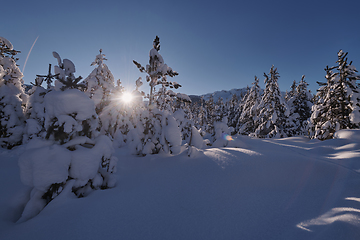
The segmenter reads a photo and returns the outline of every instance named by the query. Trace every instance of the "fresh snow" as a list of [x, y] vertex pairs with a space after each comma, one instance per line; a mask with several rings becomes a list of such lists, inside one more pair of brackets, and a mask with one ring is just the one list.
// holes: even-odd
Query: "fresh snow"
[[[67, 184], [63, 192], [46, 206], [38, 215], [27, 221], [16, 224], [29, 197], [30, 189], [21, 183], [18, 162], [19, 157], [28, 149], [35, 147], [28, 144], [17, 147], [12, 150], [0, 149], [1, 166], [0, 171], [0, 240], [29, 239], [184, 239], [268, 239], [360, 239], [360, 130], [340, 130], [335, 135], [336, 139], [321, 141], [298, 137], [275, 139], [252, 139], [248, 137], [238, 137], [230, 141], [235, 147], [197, 149], [197, 154], [189, 158], [184, 148], [179, 155], [158, 154], [141, 157], [129, 154], [127, 147], [117, 148], [114, 156], [118, 157], [117, 185], [111, 189], [95, 191], [83, 198], [76, 198], [71, 191], [72, 184]], [[50, 161], [40, 156], [38, 161]], [[35, 178], [26, 180], [36, 183]], [[22, 155], [20, 163], [26, 158]]]

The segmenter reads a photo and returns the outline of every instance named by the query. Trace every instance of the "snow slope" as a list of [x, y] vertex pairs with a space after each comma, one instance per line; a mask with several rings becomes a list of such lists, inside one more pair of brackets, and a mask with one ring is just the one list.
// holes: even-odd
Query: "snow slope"
[[21, 215], [21, 207], [27, 199], [28, 190], [20, 182], [17, 158], [23, 150], [23, 146], [12, 150], [0, 150], [0, 239], [124, 239], [328, 239], [360, 239], [360, 131], [341, 131], [337, 135], [338, 139], [324, 141], [310, 140], [301, 137], [268, 140], [239, 137], [235, 140], [242, 148], [207, 148], [191, 159], [184, 152], [177, 156], [155, 155], [140, 157], [129, 155], [125, 147], [118, 149], [116, 154], [119, 159], [117, 177], [119, 182], [115, 188], [102, 191], [98, 190], [84, 198], [78, 199], [67, 189], [48, 205], [40, 214], [26, 222], [19, 224], [14, 223]]

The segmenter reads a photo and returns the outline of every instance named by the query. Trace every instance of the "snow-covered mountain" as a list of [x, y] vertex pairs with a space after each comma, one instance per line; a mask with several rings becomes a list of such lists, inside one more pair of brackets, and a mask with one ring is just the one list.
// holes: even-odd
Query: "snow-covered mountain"
[[[241, 89], [236, 89], [226, 90], [216, 91], [212, 93], [209, 93], [201, 95], [189, 95], [190, 99], [191, 97], [192, 102], [200, 102], [202, 96], [204, 100], [208, 100], [209, 99], [211, 95], [213, 95], [214, 101], [217, 102], [219, 98], [222, 98], [224, 102], [225, 102], [229, 101], [234, 94], [240, 99], [246, 94], [247, 90], [247, 88], [239, 88]], [[285, 97], [286, 92], [281, 92], [282, 96]], [[261, 89], [261, 94], [263, 93], [263, 89]]]
[[219, 98], [222, 98], [224, 102], [225, 102], [229, 101], [234, 94], [240, 99], [246, 94], [247, 90], [247, 88], [242, 88], [240, 89], [232, 89], [228, 91], [226, 90], [216, 91], [213, 93], [209, 93], [201, 95], [189, 95], [189, 96], [193, 102], [199, 102], [202, 96], [204, 100], [208, 100], [212, 94], [215, 102], [218, 101]]

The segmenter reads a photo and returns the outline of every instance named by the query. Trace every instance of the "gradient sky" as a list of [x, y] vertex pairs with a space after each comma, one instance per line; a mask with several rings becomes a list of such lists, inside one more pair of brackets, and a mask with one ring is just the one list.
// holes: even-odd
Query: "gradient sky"
[[[87, 77], [94, 68], [90, 65], [101, 47], [108, 60], [106, 63], [116, 79], [120, 79], [125, 87], [132, 90], [138, 77], [145, 79], [145, 74], [139, 72], [131, 60], [135, 60], [146, 66], [148, 62], [148, 55], [156, 34], [160, 37], [161, 48], [160, 53], [168, 65], [180, 74], [172, 79], [182, 85], [178, 92], [189, 94], [203, 94], [216, 91], [251, 86], [256, 74], [260, 79], [260, 84], [263, 89], [263, 72], [268, 73], [272, 65], [276, 66], [280, 75], [279, 84], [281, 91], [289, 90], [293, 80], [300, 81], [302, 75], [306, 75], [305, 79], [313, 93], [319, 88], [315, 81], [325, 81], [325, 65], [334, 66], [337, 59], [337, 52], [341, 49], [349, 53], [349, 58], [360, 71], [360, 1], [307, 0], [295, 1], [288, 0], [206, 1], [187, 0], [177, 1], [107, 1], [77, 1], [73, 0], [51, 1], [24, 1], [6, 1], [1, 4], [2, 12], [2, 23], [0, 27], [0, 35], [11, 41], [15, 49], [20, 51], [18, 63], [22, 71], [28, 53], [36, 38], [38, 37], [26, 64], [24, 72], [25, 83], [33, 82], [37, 74], [47, 74], [49, 62], [54, 66], [57, 62], [51, 51], [57, 51], [61, 57], [72, 60], [77, 68], [76, 76]], [[141, 89], [147, 91], [147, 86]]]

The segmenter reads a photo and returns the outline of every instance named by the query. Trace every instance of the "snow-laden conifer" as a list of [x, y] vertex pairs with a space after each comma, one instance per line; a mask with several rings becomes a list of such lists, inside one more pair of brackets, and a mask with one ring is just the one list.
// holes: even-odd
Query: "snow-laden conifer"
[[100, 53], [96, 56], [94, 61], [91, 64], [91, 66], [97, 66], [83, 82], [87, 85], [85, 93], [94, 101], [96, 107], [96, 111], [100, 116], [106, 106], [108, 106], [110, 101], [110, 96], [111, 92], [114, 88], [114, 78], [111, 72], [103, 61], [107, 60], [102, 52], [102, 49], [99, 50]]
[[204, 108], [206, 112], [205, 115], [206, 117], [205, 122], [203, 126], [203, 130], [209, 134], [211, 135], [214, 134], [214, 130], [215, 114], [215, 106], [214, 97], [212, 93], [207, 101], [205, 99]]
[[255, 132], [255, 119], [257, 118], [258, 108], [261, 99], [259, 81], [258, 77], [255, 76], [255, 79], [249, 92], [245, 97], [243, 105], [242, 112], [239, 118], [237, 126], [237, 131], [239, 134], [248, 135]]
[[101, 48], [98, 55], [94, 58], [96, 59], [91, 63], [91, 66], [96, 66], [96, 68], [92, 71], [88, 77], [83, 80], [86, 85], [85, 93], [93, 100], [95, 104], [96, 112], [99, 117], [100, 122], [99, 122], [101, 134], [111, 135], [112, 129], [112, 125], [111, 124], [114, 120], [111, 118], [115, 117], [111, 114], [112, 108], [110, 105], [111, 95], [115, 87], [114, 82], [114, 78], [111, 72], [107, 66], [103, 61], [107, 60], [102, 52]]
[[225, 110], [225, 105], [224, 101], [222, 97], [220, 97], [215, 104], [214, 113], [214, 121], [222, 121], [223, 117], [225, 117], [227, 113], [225, 112], [226, 108]]
[[[171, 82], [167, 80], [168, 76], [173, 77], [179, 74], [166, 65], [162, 57], [159, 53], [160, 47], [160, 42], [157, 35], [153, 43], [153, 47], [150, 51], [149, 56], [149, 64], [144, 67], [139, 63], [135, 61], [132, 62], [139, 68], [140, 72], [144, 72], [147, 74], [146, 79], [150, 87], [150, 92], [147, 97], [149, 98], [149, 104], [148, 109], [141, 113], [140, 121], [141, 125], [128, 134], [130, 134], [134, 136], [131, 142], [131, 149], [134, 149], [137, 154], [141, 155], [152, 154], [162, 152], [173, 154], [177, 154], [180, 152], [181, 140], [181, 132], [177, 122], [173, 114], [173, 107], [172, 105], [175, 101], [177, 96], [171, 89], [176, 89], [182, 86], [175, 82]], [[156, 90], [156, 86], [160, 86], [160, 88]]]
[[290, 89], [289, 93], [288, 91], [286, 91], [285, 100], [288, 101], [296, 94], [297, 85], [295, 80], [294, 80], [290, 88]]
[[[172, 91], [167, 91], [166, 87], [174, 88], [176, 89], [182, 86], [176, 82], [172, 82], [167, 80], [167, 76], [173, 77], [179, 74], [174, 71], [164, 62], [163, 57], [159, 54], [160, 48], [160, 41], [157, 35], [153, 42], [153, 47], [149, 53], [149, 64], [146, 65], [146, 68], [139, 63], [134, 60], [134, 64], [137, 66], [140, 71], [147, 73], [146, 80], [149, 84], [150, 88], [150, 92], [148, 96], [149, 100], [149, 105], [152, 105], [156, 102], [162, 109], [164, 102], [168, 101], [168, 97], [171, 97]], [[155, 87], [160, 85], [160, 89], [158, 91]]]
[[[311, 93], [307, 88], [308, 85], [305, 80], [305, 75], [303, 75], [301, 80], [293, 92], [293, 88], [289, 93], [288, 98], [287, 104], [289, 109], [289, 115], [286, 121], [286, 132], [288, 136], [307, 135], [307, 126], [309, 117], [311, 116], [312, 100], [313, 97]], [[293, 83], [292, 89], [294, 85]]]
[[225, 103], [225, 109], [226, 115], [228, 119], [228, 126], [233, 128], [234, 130], [235, 131], [231, 134], [235, 134], [236, 132], [236, 126], [240, 116], [238, 109], [239, 103], [240, 102], [237, 95], [235, 94], [233, 94], [231, 98], [228, 102]]
[[27, 145], [25, 151], [20, 157], [19, 161], [21, 181], [34, 189], [19, 221], [24, 221], [36, 215], [53, 199], [65, 189], [74, 193], [79, 197], [85, 196], [94, 189], [105, 188], [116, 186], [113, 174], [116, 170], [117, 157], [112, 156], [113, 149], [111, 139], [104, 135], [100, 135], [97, 130], [98, 122], [94, 102], [82, 91], [84, 84], [80, 82], [81, 77], [75, 78], [75, 65], [68, 59], [61, 60], [60, 55], [54, 52], [53, 54], [58, 60], [58, 64], [55, 68], [57, 79], [55, 88], [44, 96], [43, 101], [45, 114], [44, 119], [45, 136], [33, 137]]
[[0, 36], [0, 146], [2, 147], [11, 148], [22, 143], [22, 139], [25, 123], [24, 111], [27, 101], [27, 96], [24, 92], [22, 79], [23, 75], [15, 62], [18, 60], [15, 56], [19, 51], [14, 50], [11, 42]]
[[286, 117], [287, 106], [281, 95], [278, 84], [279, 72], [278, 74], [277, 69], [272, 66], [270, 70], [270, 77], [264, 72], [265, 80], [265, 89], [260, 103], [258, 107], [258, 111], [257, 116], [255, 120], [255, 131], [252, 135], [256, 137], [264, 138], [281, 137], [285, 137], [286, 135], [283, 130], [286, 121], [285, 117]]
[[37, 77], [32, 87], [28, 92], [29, 96], [28, 99], [28, 103], [25, 111], [26, 115], [26, 125], [23, 138], [25, 142], [35, 137], [40, 137], [45, 138], [46, 133], [45, 124], [45, 105], [44, 98], [47, 93], [52, 90], [46, 90], [42, 85], [44, 79], [41, 77]]
[[181, 131], [182, 139], [184, 141], [187, 143], [190, 141], [191, 131], [192, 126], [196, 125], [190, 108], [191, 100], [186, 94], [184, 94], [178, 93], [177, 96], [176, 101], [174, 105], [174, 116], [176, 120]]
[[322, 140], [333, 138], [335, 132], [341, 129], [349, 129], [358, 128], [360, 123], [359, 106], [359, 95], [356, 83], [360, 78], [355, 67], [351, 65], [352, 62], [348, 63], [347, 54], [340, 50], [338, 53], [338, 66], [330, 67], [325, 67], [327, 83], [317, 82], [320, 86], [316, 95], [309, 126], [310, 137]]

